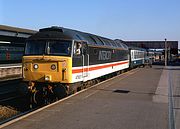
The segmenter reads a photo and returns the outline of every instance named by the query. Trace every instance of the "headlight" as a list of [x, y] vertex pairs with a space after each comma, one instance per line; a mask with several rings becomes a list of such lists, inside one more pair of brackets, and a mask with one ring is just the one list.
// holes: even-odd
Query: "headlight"
[[45, 79], [44, 77], [45, 81], [51, 81], [51, 75], [45, 75]]
[[45, 78], [45, 81], [49, 81], [50, 79], [49, 75], [48, 77], [47, 75]]
[[56, 65], [54, 64], [52, 64], [51, 67], [52, 70], [55, 70], [56, 69]]
[[40, 68], [39, 67], [38, 64], [34, 64], [33, 68], [36, 69]]

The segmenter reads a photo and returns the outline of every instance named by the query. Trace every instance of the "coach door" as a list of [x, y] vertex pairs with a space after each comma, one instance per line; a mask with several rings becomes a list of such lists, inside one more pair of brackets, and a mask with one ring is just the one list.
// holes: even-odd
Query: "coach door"
[[82, 53], [83, 67], [83, 74], [82, 72], [83, 76], [83, 81], [87, 81], [88, 80], [89, 72], [89, 55], [87, 42], [84, 42], [83, 40], [82, 45]]

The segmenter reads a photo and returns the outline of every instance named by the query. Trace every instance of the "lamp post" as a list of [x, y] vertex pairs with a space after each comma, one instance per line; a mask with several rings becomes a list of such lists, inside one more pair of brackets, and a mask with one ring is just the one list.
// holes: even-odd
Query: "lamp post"
[[167, 66], [167, 39], [165, 37], [165, 66]]

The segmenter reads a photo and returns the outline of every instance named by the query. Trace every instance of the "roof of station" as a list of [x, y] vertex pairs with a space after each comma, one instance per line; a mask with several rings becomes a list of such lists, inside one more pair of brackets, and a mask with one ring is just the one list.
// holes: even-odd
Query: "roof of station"
[[8, 26], [4, 25], [0, 25], [0, 36], [13, 37], [27, 38], [32, 35], [36, 33], [38, 31], [27, 29], [26, 29], [15, 27]]

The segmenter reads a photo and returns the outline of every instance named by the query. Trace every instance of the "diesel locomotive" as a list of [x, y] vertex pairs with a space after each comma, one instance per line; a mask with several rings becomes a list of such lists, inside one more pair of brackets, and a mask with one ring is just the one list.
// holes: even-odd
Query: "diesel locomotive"
[[25, 53], [22, 60], [22, 70], [23, 82], [20, 86], [27, 90], [33, 104], [40, 104], [47, 103], [56, 99], [59, 99], [67, 95], [75, 92], [79, 89], [86, 87], [90, 83], [96, 83], [99, 79], [103, 79], [108, 77], [121, 71], [129, 68], [129, 52], [128, 48], [125, 44], [117, 42], [113, 40], [99, 36], [91, 34], [69, 29], [60, 27], [52, 27], [48, 28], [41, 29], [35, 34], [27, 39], [25, 50]]

